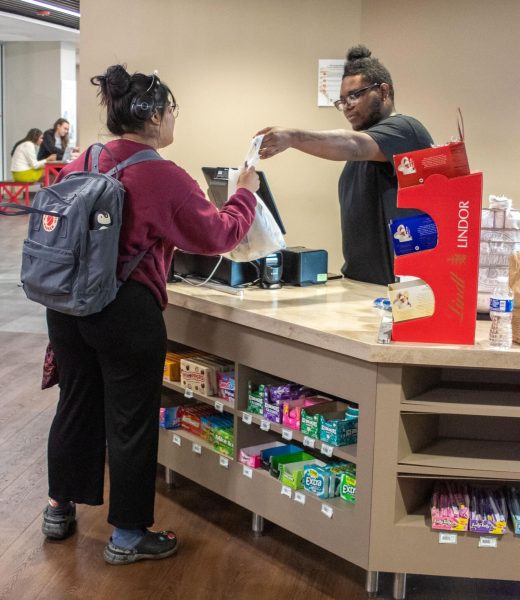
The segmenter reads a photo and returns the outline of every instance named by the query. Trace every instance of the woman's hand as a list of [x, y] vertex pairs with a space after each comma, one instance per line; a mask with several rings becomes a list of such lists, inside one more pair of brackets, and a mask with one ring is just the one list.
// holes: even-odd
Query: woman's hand
[[56, 154], [52, 154], [47, 157], [45, 162], [47, 162], [56, 161], [57, 157], [57, 155]]
[[254, 167], [249, 167], [240, 174], [237, 181], [237, 188], [244, 188], [248, 190], [253, 193], [259, 189], [260, 183], [259, 177]]

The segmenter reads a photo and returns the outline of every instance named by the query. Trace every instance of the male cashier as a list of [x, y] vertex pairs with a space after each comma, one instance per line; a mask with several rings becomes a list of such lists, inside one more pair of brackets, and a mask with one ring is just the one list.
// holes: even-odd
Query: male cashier
[[339, 193], [344, 264], [341, 270], [346, 277], [356, 280], [379, 284], [387, 284], [395, 281], [393, 269], [393, 248], [388, 224], [391, 219], [417, 213], [409, 210], [397, 209], [397, 180], [393, 165], [393, 155], [430, 147], [433, 141], [425, 127], [414, 118], [396, 113], [394, 103], [394, 89], [390, 73], [363, 45], [348, 50], [340, 92], [341, 96], [334, 104], [345, 116], [353, 130], [312, 131], [270, 127], [258, 132], [264, 136], [260, 152], [261, 158], [269, 158], [290, 147], [324, 159], [347, 161], [339, 180]]

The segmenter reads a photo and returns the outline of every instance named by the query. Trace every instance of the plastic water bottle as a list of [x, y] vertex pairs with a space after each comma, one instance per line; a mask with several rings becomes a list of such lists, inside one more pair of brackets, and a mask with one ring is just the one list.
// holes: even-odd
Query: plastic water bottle
[[490, 346], [495, 349], [502, 350], [507, 350], [511, 348], [512, 344], [512, 315], [514, 302], [514, 298], [508, 282], [508, 277], [501, 276], [497, 278], [497, 284], [490, 298], [490, 315], [492, 320], [489, 337]]
[[390, 300], [386, 298], [378, 298], [373, 301], [373, 306], [379, 309], [380, 313], [380, 324], [378, 332], [377, 341], [378, 343], [387, 344], [391, 342], [393, 320]]

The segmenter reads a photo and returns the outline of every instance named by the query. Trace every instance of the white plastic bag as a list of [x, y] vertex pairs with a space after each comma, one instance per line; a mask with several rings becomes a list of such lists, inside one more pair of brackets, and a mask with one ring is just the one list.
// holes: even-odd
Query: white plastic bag
[[[237, 262], [247, 262], [265, 257], [286, 247], [286, 244], [281, 231], [273, 216], [261, 198], [255, 193], [257, 203], [256, 208], [256, 215], [253, 223], [248, 233], [238, 245], [231, 251], [223, 255], [227, 258]], [[240, 173], [240, 169], [229, 169], [228, 182], [228, 198], [236, 192], [237, 182]]]

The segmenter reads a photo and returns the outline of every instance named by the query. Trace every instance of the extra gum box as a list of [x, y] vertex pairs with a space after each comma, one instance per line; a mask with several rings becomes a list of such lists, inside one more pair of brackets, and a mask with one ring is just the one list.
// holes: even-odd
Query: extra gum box
[[399, 188], [422, 184], [428, 176], [435, 174], [441, 174], [449, 178], [470, 175], [469, 166], [464, 142], [458, 141], [441, 146], [394, 155], [394, 162]]

